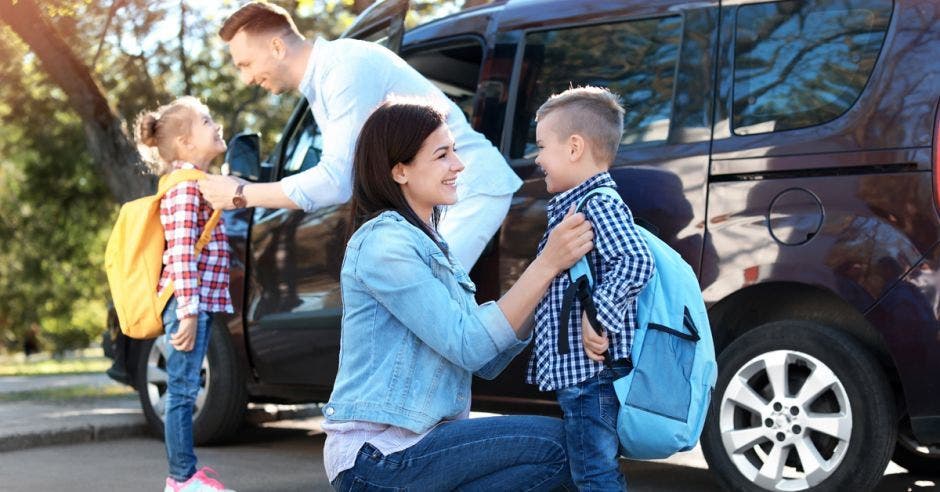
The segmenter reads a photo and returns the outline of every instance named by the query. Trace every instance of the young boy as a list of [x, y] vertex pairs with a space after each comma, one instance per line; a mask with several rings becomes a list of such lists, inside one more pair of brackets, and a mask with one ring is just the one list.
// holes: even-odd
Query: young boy
[[[554, 390], [564, 414], [567, 448], [573, 479], [580, 490], [625, 490], [625, 482], [618, 466], [619, 444], [617, 429], [618, 404], [612, 382], [629, 372], [631, 347], [636, 323], [635, 299], [653, 273], [653, 258], [637, 231], [629, 208], [619, 200], [600, 194], [591, 197], [581, 209], [592, 223], [595, 236], [595, 249], [588, 255], [596, 273], [593, 295], [597, 321], [605, 333], [597, 334], [591, 326], [580, 302], [575, 298], [569, 313], [562, 313], [562, 300], [571, 283], [567, 274], [557, 276], [536, 310], [535, 348], [530, 361], [528, 382], [545, 391]], [[549, 231], [558, 224], [573, 205], [577, 205], [590, 190], [601, 187], [617, 188], [608, 172], [618, 149], [623, 129], [623, 109], [616, 96], [606, 89], [594, 87], [578, 87], [553, 96], [538, 109], [536, 135], [539, 152], [536, 163], [543, 170], [548, 191], [556, 194], [547, 205]], [[561, 328], [565, 314], [569, 316], [567, 334]], [[538, 247], [541, 252], [548, 235], [547, 231]]]

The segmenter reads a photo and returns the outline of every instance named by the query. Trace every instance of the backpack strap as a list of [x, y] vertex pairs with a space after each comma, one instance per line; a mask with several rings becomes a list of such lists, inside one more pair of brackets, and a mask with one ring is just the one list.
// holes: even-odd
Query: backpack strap
[[[568, 275], [571, 282], [563, 295], [560, 315], [557, 348], [559, 354], [566, 354], [570, 352], [568, 338], [570, 314], [573, 302], [576, 297], [580, 301], [582, 308], [586, 311], [589, 323], [596, 333], [600, 334], [604, 332], [603, 328], [597, 318], [596, 306], [593, 301], [593, 287], [597, 276], [590, 258], [591, 251], [568, 269]], [[606, 186], [602, 186], [591, 190], [579, 201], [577, 212], [582, 212], [591, 197], [602, 194], [610, 196], [622, 202], [622, 199], [615, 189]], [[604, 355], [606, 364], [611, 361], [609, 350]]]

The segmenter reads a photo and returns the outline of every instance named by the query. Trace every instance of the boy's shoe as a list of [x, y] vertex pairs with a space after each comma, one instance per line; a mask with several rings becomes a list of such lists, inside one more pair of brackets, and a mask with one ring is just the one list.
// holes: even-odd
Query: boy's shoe
[[[194, 475], [184, 482], [178, 482], [172, 478], [167, 477], [164, 492], [235, 492], [230, 489], [226, 489], [222, 483], [218, 479], [219, 474], [211, 468], [207, 467], [201, 467]], [[207, 474], [214, 475], [211, 477]]]

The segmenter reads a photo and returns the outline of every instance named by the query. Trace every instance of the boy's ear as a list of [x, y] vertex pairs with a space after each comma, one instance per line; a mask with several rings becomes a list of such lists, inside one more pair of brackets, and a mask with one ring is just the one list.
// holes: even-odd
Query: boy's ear
[[568, 145], [569, 161], [574, 162], [580, 160], [585, 151], [586, 142], [583, 137], [577, 134], [572, 134], [568, 140]]
[[392, 179], [397, 183], [402, 185], [408, 183], [407, 175], [405, 171], [405, 167], [403, 163], [398, 163], [393, 167], [391, 171]]

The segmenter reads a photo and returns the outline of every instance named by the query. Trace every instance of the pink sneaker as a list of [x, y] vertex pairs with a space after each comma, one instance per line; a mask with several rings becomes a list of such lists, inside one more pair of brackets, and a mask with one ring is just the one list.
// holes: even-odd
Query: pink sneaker
[[[167, 477], [164, 492], [235, 492], [225, 488], [223, 484], [219, 481], [217, 472], [211, 468], [207, 467], [201, 467], [194, 475], [184, 482], [178, 482], [171, 478]], [[210, 478], [209, 474], [214, 476]]]

